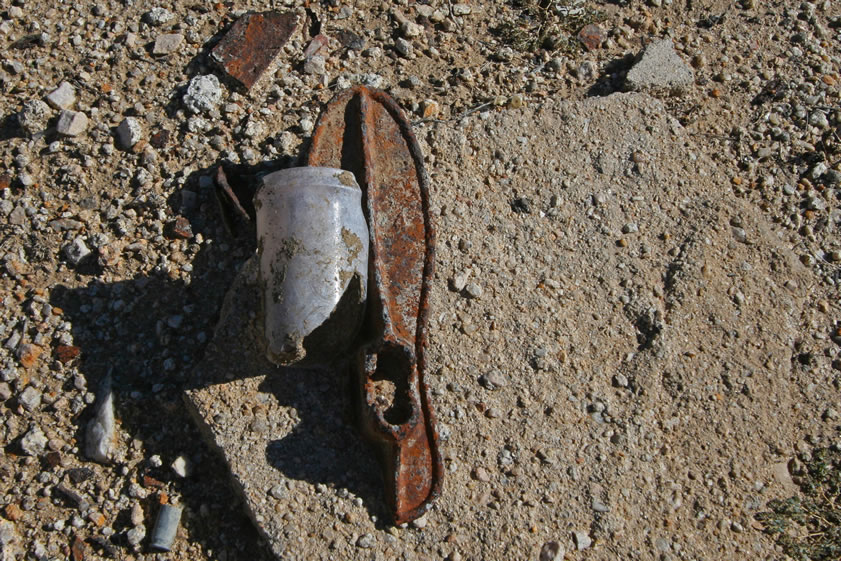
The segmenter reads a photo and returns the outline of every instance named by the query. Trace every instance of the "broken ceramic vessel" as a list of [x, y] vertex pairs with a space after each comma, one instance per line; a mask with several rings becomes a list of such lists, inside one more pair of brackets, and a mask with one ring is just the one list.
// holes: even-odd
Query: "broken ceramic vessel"
[[301, 167], [277, 171], [265, 176], [254, 197], [258, 243], [259, 279], [262, 296], [263, 331], [267, 358], [276, 365], [313, 365], [331, 362], [345, 354], [354, 342], [363, 318], [367, 289], [369, 237], [361, 202], [362, 193], [352, 173], [344, 170], [324, 167]]

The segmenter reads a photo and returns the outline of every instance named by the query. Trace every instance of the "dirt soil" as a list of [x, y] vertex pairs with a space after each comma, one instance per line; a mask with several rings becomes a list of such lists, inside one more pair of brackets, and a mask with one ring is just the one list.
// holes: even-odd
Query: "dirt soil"
[[[152, 5], [128, 1], [81, 4], [14, 1], [0, 12], [0, 298], [0, 492], [0, 546], [4, 559], [504, 559], [680, 559], [787, 558], [756, 517], [771, 500], [797, 494], [802, 466], [817, 448], [839, 445], [841, 239], [838, 235], [841, 10], [837, 3], [673, 0], [609, 2], [284, 2], [300, 23], [275, 65], [249, 93], [237, 88], [209, 59], [208, 52], [240, 14], [277, 7], [266, 2]], [[340, 373], [275, 372], [250, 353], [256, 309], [222, 304], [231, 285], [248, 286], [254, 242], [246, 229], [228, 228], [214, 201], [212, 172], [224, 162], [245, 182], [261, 172], [295, 165], [324, 102], [354, 82], [384, 88], [406, 109], [424, 151], [438, 236], [437, 271], [432, 290], [428, 377], [440, 422], [447, 475], [441, 497], [425, 518], [403, 529], [388, 526], [374, 457], [348, 422], [348, 400]], [[679, 90], [624, 93], [624, 76], [648, 42], [669, 36], [677, 53], [694, 71], [694, 82]], [[115, 394], [116, 444], [110, 461], [96, 463], [85, 454], [86, 432], [102, 382], [110, 374]], [[152, 553], [148, 546], [160, 503], [185, 507], [172, 553]], [[182, 395], [196, 391], [197, 372], [217, 381], [202, 424], [189, 415]], [[587, 50], [576, 35], [588, 23], [599, 26], [597, 46]], [[208, 74], [210, 93], [198, 99], [190, 80]], [[303, 54], [319, 32], [329, 39], [314, 57]], [[76, 100], [51, 94], [66, 80]], [[140, 126], [136, 139], [127, 138], [126, 117]]]

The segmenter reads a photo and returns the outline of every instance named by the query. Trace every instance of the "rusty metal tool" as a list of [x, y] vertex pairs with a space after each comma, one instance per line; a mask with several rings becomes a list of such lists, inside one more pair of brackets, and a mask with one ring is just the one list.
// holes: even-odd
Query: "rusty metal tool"
[[434, 412], [424, 377], [429, 291], [434, 269], [434, 236], [429, 207], [429, 181], [423, 165], [423, 158], [410, 124], [395, 101], [384, 92], [358, 85], [338, 94], [322, 112], [313, 135], [307, 159], [307, 165], [340, 168], [353, 172], [363, 191], [363, 203], [370, 233], [368, 302], [360, 349], [352, 362], [360, 401], [362, 431], [379, 451], [384, 471], [386, 499], [397, 525], [408, 522], [422, 515], [440, 493], [443, 471]]

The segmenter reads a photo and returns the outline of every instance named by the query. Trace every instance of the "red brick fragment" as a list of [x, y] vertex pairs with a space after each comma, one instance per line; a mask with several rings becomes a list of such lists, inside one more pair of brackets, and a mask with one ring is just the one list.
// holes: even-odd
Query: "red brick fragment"
[[593, 24], [589, 24], [581, 29], [578, 34], [578, 38], [587, 50], [591, 51], [599, 48], [606, 38], [605, 31], [600, 26]]
[[18, 357], [21, 365], [28, 369], [34, 366], [43, 350], [42, 348], [35, 344], [25, 343], [18, 348]]
[[192, 229], [189, 220], [182, 216], [178, 216], [168, 225], [167, 234], [172, 239], [189, 239], [193, 237]]
[[281, 13], [274, 10], [260, 13], [249, 13], [238, 19], [219, 43], [211, 50], [211, 58], [232, 78], [240, 83], [247, 89], [251, 88], [274, 60], [295, 30], [297, 23], [297, 16], [293, 13]]
[[84, 561], [86, 552], [86, 547], [85, 543], [79, 536], [75, 536], [73, 542], [71, 546], [71, 553], [73, 561]]
[[76, 346], [64, 345], [60, 345], [55, 348], [55, 356], [61, 363], [65, 364], [71, 361], [76, 358], [80, 355], [81, 349]]

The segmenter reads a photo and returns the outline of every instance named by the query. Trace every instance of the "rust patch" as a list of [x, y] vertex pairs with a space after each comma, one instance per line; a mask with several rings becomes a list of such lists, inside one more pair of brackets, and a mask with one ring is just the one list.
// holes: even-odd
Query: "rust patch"
[[423, 157], [408, 121], [395, 101], [382, 91], [358, 86], [338, 94], [322, 112], [312, 138], [307, 165], [341, 168], [352, 172], [361, 188], [370, 232], [368, 312], [363, 329], [367, 340], [353, 361], [362, 412], [362, 431], [381, 452], [386, 485], [386, 497], [396, 524], [408, 522], [422, 515], [440, 493], [443, 471], [434, 412], [424, 377], [428, 294], [434, 266], [434, 236], [429, 209], [428, 179], [423, 166]]
[[253, 86], [278, 55], [295, 30], [297, 23], [297, 16], [293, 13], [281, 13], [276, 10], [258, 13], [248, 13], [237, 20], [224, 37], [211, 51], [211, 58], [231, 77], [248, 89]]

